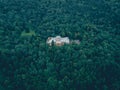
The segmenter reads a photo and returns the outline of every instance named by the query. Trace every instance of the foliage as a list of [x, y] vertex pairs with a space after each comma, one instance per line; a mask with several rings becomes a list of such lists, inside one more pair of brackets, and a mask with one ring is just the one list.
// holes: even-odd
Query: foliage
[[[0, 0], [0, 90], [120, 90], [120, 48], [119, 50], [120, 44], [120, 4], [119, 0]], [[46, 39], [50, 36], [57, 36], [55, 35], [67, 36], [71, 39], [76, 39], [81, 41], [80, 45], [73, 44], [71, 45], [66, 45], [59, 47], [54, 45], [50, 46], [46, 44]]]

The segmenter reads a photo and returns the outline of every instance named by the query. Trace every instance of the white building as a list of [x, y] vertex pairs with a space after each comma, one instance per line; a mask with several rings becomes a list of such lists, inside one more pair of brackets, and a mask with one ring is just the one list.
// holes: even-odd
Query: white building
[[49, 37], [47, 40], [47, 44], [52, 45], [52, 43], [53, 41], [55, 45], [60, 46], [65, 44], [69, 44], [70, 42], [69, 38], [68, 37], [64, 37], [62, 38], [61, 36], [57, 36], [55, 37]]

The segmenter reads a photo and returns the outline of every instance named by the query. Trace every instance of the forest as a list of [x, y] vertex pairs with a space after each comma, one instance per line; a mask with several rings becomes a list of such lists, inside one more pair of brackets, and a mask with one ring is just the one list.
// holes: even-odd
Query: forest
[[[0, 0], [0, 90], [120, 90], [120, 0]], [[74, 44], [66, 44], [62, 46], [57, 46], [53, 44], [50, 46], [46, 43], [47, 37], [54, 37], [58, 35], [64, 37], [68, 37], [71, 39], [76, 39], [80, 41], [80, 45]]]

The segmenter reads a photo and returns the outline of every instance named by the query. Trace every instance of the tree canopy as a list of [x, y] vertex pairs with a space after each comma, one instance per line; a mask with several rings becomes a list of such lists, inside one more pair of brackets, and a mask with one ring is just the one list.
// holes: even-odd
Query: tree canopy
[[[120, 90], [120, 0], [0, 0], [0, 90]], [[65, 45], [58, 47], [54, 45], [50, 46], [46, 44], [46, 41], [49, 36], [56, 36], [58, 35], [63, 36], [63, 37], [67, 36], [71, 39], [75, 39], [80, 40], [81, 43], [79, 45], [73, 44]]]

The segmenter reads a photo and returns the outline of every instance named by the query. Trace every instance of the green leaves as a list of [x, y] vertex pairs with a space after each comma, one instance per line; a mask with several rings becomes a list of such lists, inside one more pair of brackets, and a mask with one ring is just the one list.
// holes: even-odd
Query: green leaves
[[[1, 0], [0, 3], [0, 90], [33, 90], [120, 90], [120, 48], [119, 50], [120, 44], [120, 40], [119, 9], [119, 0], [83, 0], [24, 0]], [[60, 35], [64, 37], [68, 37], [72, 40], [76, 39], [80, 41], [80, 44], [76, 45], [77, 44], [71, 44], [65, 45], [58, 47], [53, 44], [50, 46], [46, 44], [46, 39], [52, 36], [56, 36]]]

